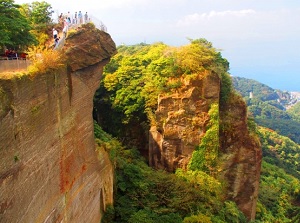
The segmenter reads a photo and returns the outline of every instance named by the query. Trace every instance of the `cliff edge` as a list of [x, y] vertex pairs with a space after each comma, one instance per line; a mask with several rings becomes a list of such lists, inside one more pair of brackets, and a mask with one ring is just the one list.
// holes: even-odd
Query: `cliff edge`
[[16, 74], [9, 78], [0, 78], [0, 180], [0, 222], [99, 222], [107, 204], [113, 203], [113, 168], [105, 151], [96, 151], [96, 147], [93, 132], [93, 123], [92, 114], [94, 94], [99, 85], [104, 66], [116, 51], [115, 44], [108, 33], [95, 29], [92, 24], [88, 24], [70, 33], [63, 48], [60, 52], [66, 55], [68, 66], [62, 69], [50, 69], [46, 72], [33, 76]]

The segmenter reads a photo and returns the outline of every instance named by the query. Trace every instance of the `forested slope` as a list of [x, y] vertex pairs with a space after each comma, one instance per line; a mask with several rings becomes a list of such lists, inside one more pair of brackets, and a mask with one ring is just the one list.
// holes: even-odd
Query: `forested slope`
[[[148, 151], [148, 133], [151, 123], [155, 122], [154, 115], [157, 108], [157, 97], [161, 94], [170, 94], [176, 92], [184, 83], [184, 78], [179, 78], [182, 73], [191, 78], [195, 77], [192, 71], [196, 69], [210, 69], [216, 71], [228, 68], [228, 63], [217, 51], [213, 53], [209, 50], [214, 50], [209, 42], [203, 40], [199, 42], [205, 46], [204, 51], [193, 52], [193, 57], [202, 62], [201, 66], [193, 63], [190, 54], [185, 51], [178, 51], [162, 43], [150, 45], [141, 44], [132, 46], [119, 46], [118, 53], [106, 67], [103, 80], [94, 100], [94, 117], [101, 126], [96, 125], [95, 131], [99, 147], [109, 151], [115, 166], [116, 174], [115, 203], [108, 209], [103, 222], [215, 222], [247, 222], [246, 218], [234, 202], [225, 199], [224, 189], [227, 183], [203, 170], [185, 170], [179, 169], [174, 173], [169, 173], [152, 169], [147, 165]], [[271, 135], [276, 133], [267, 129], [257, 128], [255, 123], [250, 118], [249, 123], [249, 129], [259, 135], [262, 143], [264, 156], [257, 214], [255, 222], [292, 222], [292, 219], [298, 219], [299, 188], [298, 161], [299, 146], [287, 138], [277, 135]], [[221, 96], [226, 102], [231, 86], [230, 78], [226, 75], [221, 78], [223, 86]], [[182, 59], [180, 64], [176, 63], [179, 55]], [[204, 148], [206, 144], [202, 144], [200, 148]]]
[[[247, 103], [248, 109], [254, 117], [256, 122], [260, 125], [274, 130], [281, 134], [290, 138], [296, 142], [300, 143], [300, 118], [299, 112], [296, 108], [300, 105], [296, 105], [293, 109], [293, 107], [289, 110], [286, 109], [286, 106], [293, 100], [288, 92], [284, 92], [279, 90], [275, 90], [265, 85], [253, 80], [239, 77], [233, 77], [233, 83], [236, 90], [243, 96]], [[252, 92], [252, 96], [250, 99], [250, 92]]]

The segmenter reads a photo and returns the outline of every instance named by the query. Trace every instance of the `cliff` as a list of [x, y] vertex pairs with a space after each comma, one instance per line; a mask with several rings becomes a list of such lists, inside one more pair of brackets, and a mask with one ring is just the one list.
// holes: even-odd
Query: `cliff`
[[149, 161], [152, 166], [170, 171], [174, 171], [178, 168], [188, 169], [188, 165], [192, 158], [193, 152], [198, 148], [207, 131], [210, 119], [209, 110], [213, 104], [218, 104], [219, 124], [216, 142], [219, 151], [211, 151], [205, 152], [205, 159], [212, 159], [216, 156], [216, 168], [208, 168], [208, 172], [222, 180], [226, 185], [225, 198], [235, 201], [240, 208], [250, 221], [255, 218], [255, 212], [258, 190], [262, 155], [259, 141], [255, 135], [249, 132], [247, 125], [247, 111], [246, 106], [243, 100], [233, 92], [229, 96], [225, 103], [220, 99], [221, 89], [221, 81], [218, 75], [212, 72], [199, 75], [195, 80], [185, 82], [185, 86], [176, 94], [161, 96], [158, 101], [158, 108], [155, 114], [157, 124], [150, 129], [149, 156]]
[[225, 179], [227, 183], [227, 198], [235, 201], [244, 214], [251, 220], [255, 220], [256, 206], [257, 201], [262, 157], [261, 145], [258, 136], [253, 131], [249, 131], [246, 105], [241, 96], [232, 93], [226, 103], [221, 103], [220, 116], [221, 124], [222, 128], [220, 130], [220, 147], [221, 155], [220, 159], [222, 164], [222, 168], [221, 177]]
[[86, 25], [71, 34], [67, 39], [64, 47], [61, 52], [65, 54], [68, 62], [68, 68], [62, 69], [50, 69], [46, 72], [32, 76], [24, 74], [22, 76], [15, 74], [10, 77], [0, 79], [0, 185], [0, 222], [99, 222], [107, 204], [113, 203], [113, 168], [105, 151], [97, 151], [94, 139], [92, 114], [94, 94], [99, 85], [104, 66], [116, 50], [115, 44], [108, 34], [96, 29], [90, 25]]
[[216, 74], [210, 74], [212, 75], [207, 75], [203, 78], [199, 75], [197, 79], [187, 82], [182, 90], [176, 94], [160, 97], [158, 101], [158, 108], [156, 112], [156, 119], [157, 126], [152, 126], [150, 132], [149, 163], [153, 166], [170, 171], [174, 171], [178, 168], [186, 169], [186, 167], [196, 146], [198, 146], [205, 132], [206, 126], [209, 120], [208, 112], [211, 104], [219, 101], [220, 84], [220, 80]]

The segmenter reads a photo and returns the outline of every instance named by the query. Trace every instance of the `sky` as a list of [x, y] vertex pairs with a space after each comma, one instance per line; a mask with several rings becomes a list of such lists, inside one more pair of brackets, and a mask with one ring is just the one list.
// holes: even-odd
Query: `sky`
[[[63, 13], [79, 11], [86, 12], [104, 23], [108, 32], [117, 45], [123, 44], [128, 45], [144, 42], [149, 44], [160, 42], [173, 46], [179, 46], [188, 44], [190, 39], [204, 38], [213, 43], [213, 46], [221, 51], [223, 57], [230, 62], [230, 75], [238, 76], [256, 80], [275, 89], [300, 92], [300, 0], [294, 0], [97, 0], [66, 1], [58, 0], [46, 0], [53, 8], [55, 17], [62, 12]], [[33, 2], [26, 0], [14, 0], [19, 4]]]

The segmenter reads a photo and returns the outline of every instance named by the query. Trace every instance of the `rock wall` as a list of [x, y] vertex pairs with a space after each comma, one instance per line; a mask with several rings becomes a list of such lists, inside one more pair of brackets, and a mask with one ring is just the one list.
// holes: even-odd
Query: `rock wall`
[[174, 171], [178, 168], [186, 169], [187, 165], [196, 146], [199, 145], [201, 139], [205, 133], [205, 129], [209, 120], [208, 111], [211, 104], [219, 101], [220, 83], [219, 77], [215, 74], [206, 74], [185, 83], [185, 87], [175, 94], [158, 98], [158, 108], [156, 112], [156, 126], [152, 126], [150, 130], [149, 141], [149, 161], [150, 165], [161, 169], [165, 169], [169, 171]]
[[246, 105], [241, 97], [239, 97], [233, 93], [228, 101], [224, 104], [220, 103], [220, 80], [216, 74], [212, 73], [200, 76], [196, 80], [186, 83], [184, 88], [176, 94], [161, 97], [158, 102], [158, 108], [156, 112], [156, 126], [152, 126], [149, 136], [149, 162], [151, 166], [170, 171], [175, 171], [178, 167], [186, 169], [195, 148], [200, 145], [202, 137], [204, 136], [209, 119], [208, 111], [211, 103], [218, 103], [220, 111], [220, 128], [219, 138], [220, 142], [219, 155], [219, 162], [220, 168], [218, 176], [227, 183], [226, 192], [226, 198], [235, 201], [240, 208], [250, 221], [255, 218], [255, 211], [258, 192], [261, 161], [262, 157], [260, 144], [258, 138], [254, 135], [250, 134], [247, 127], [247, 113]]
[[220, 111], [221, 126], [220, 137], [221, 150], [222, 176], [227, 183], [227, 198], [235, 201], [240, 209], [247, 216], [249, 220], [255, 220], [256, 206], [258, 195], [260, 172], [261, 168], [262, 154], [260, 141], [257, 135], [254, 133], [249, 132], [247, 125], [247, 108], [243, 99], [239, 96], [233, 93], [227, 102], [222, 104]]
[[[81, 48], [88, 49], [89, 47], [97, 49], [92, 60], [84, 56], [83, 50], [76, 59], [68, 57], [70, 65], [68, 69], [60, 71], [53, 70], [44, 74], [37, 75], [33, 78], [27, 75], [3, 79], [0, 80], [0, 133], [0, 222], [20, 222], [24, 223], [41, 222], [90, 222], [99, 222], [107, 204], [111, 204], [113, 200], [113, 168], [105, 151], [97, 151], [93, 133], [93, 123], [92, 114], [94, 93], [98, 87], [104, 66], [116, 50], [115, 45], [108, 34], [90, 27], [83, 27], [69, 39], [70, 43], [74, 37], [74, 45], [67, 43], [63, 52], [74, 55], [73, 49]], [[81, 41], [75, 38], [84, 37], [85, 33], [93, 36]]]

